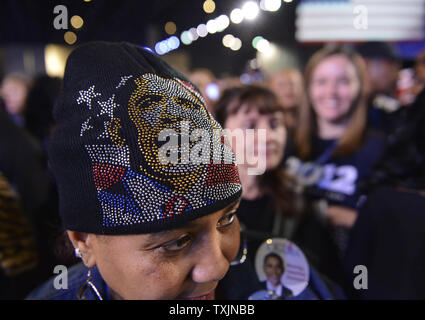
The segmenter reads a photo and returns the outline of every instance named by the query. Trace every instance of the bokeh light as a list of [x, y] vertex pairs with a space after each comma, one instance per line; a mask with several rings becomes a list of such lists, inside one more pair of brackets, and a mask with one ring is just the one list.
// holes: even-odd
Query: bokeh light
[[216, 8], [216, 5], [214, 1], [212, 0], [206, 0], [203, 4], [203, 8], [204, 12], [208, 13], [209, 14], [214, 12]]
[[198, 25], [197, 29], [197, 33], [200, 37], [204, 37], [207, 36], [208, 32], [207, 28], [205, 24], [202, 24]]
[[69, 31], [65, 33], [64, 38], [65, 42], [69, 45], [73, 45], [74, 44], [77, 42], [77, 36], [74, 32], [70, 31]]
[[252, 41], [252, 45], [256, 50], [257, 48], [258, 42], [263, 39], [265, 39], [261, 36], [256, 36]]
[[217, 32], [217, 22], [214, 20], [209, 20], [206, 25], [206, 26], [208, 33], [213, 34]]
[[235, 9], [231, 11], [230, 19], [234, 24], [238, 24], [242, 22], [244, 19], [244, 14], [242, 10], [238, 8]]
[[84, 20], [79, 16], [77, 15], [73, 15], [75, 16], [71, 17], [70, 22], [73, 28], [78, 30], [82, 28], [84, 24]]
[[196, 28], [192, 28], [188, 30], [191, 41], [196, 41], [199, 37], [198, 32], [197, 34], [197, 30]]
[[259, 11], [259, 7], [257, 3], [253, 1], [248, 1], [243, 5], [242, 10], [244, 18], [248, 20], [254, 20], [258, 15]]
[[[173, 36], [169, 38], [159, 42], [155, 45], [155, 51], [160, 55], [166, 54], [167, 53], [176, 49], [180, 46], [180, 40], [175, 36]], [[182, 42], [186, 44], [185, 41], [182, 40]], [[183, 38], [186, 40], [186, 39], [184, 36]]]
[[267, 11], [274, 12], [280, 9], [281, 5], [281, 0], [261, 0], [260, 4], [260, 8], [263, 10]]
[[170, 21], [166, 23], [164, 28], [167, 34], [172, 35], [176, 33], [177, 29], [176, 24], [174, 22]]
[[227, 34], [223, 37], [222, 42], [225, 47], [229, 47], [229, 49], [231, 45], [234, 38], [234, 36], [230, 34]]
[[216, 18], [215, 20], [217, 24], [217, 32], [221, 32], [226, 29], [229, 25], [230, 24], [230, 20], [229, 20], [228, 16], [223, 14]]
[[238, 51], [242, 46], [242, 42], [241, 39], [237, 38], [234, 38], [231, 44], [230, 49], [234, 51]]
[[257, 42], [257, 50], [261, 52], [262, 53], [266, 53], [270, 48], [270, 42], [267, 40], [263, 38]]

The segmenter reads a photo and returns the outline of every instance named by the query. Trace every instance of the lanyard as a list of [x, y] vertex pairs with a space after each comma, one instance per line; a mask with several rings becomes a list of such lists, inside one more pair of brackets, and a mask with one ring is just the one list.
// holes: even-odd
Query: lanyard
[[317, 165], [322, 165], [326, 163], [331, 157], [337, 146], [337, 140], [333, 141], [317, 159], [314, 163]]

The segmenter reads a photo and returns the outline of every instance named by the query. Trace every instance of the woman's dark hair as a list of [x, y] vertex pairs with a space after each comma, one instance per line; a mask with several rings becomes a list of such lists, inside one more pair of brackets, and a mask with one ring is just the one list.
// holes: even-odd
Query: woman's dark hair
[[79, 261], [75, 256], [73, 244], [69, 238], [67, 232], [58, 228], [53, 249], [53, 252], [56, 258], [62, 263], [66, 265], [72, 265], [78, 263]]
[[230, 105], [235, 102], [239, 94], [243, 91], [243, 87], [232, 87], [224, 90], [214, 106], [215, 112], [215, 118], [217, 122], [219, 122], [224, 128], [224, 124], [227, 118], [230, 114], [229, 109], [229, 105]]
[[26, 120], [26, 128], [36, 137], [41, 141], [42, 141], [50, 135], [54, 123], [53, 116], [53, 106], [61, 88], [62, 82], [61, 78], [53, 78], [46, 75], [41, 75], [36, 77], [26, 99], [26, 112], [25, 116]]
[[425, 90], [422, 90], [412, 105], [402, 110], [400, 116], [400, 122], [398, 127], [394, 133], [389, 137], [387, 152], [382, 161], [377, 164], [374, 169], [368, 180], [362, 182], [362, 186], [363, 190], [367, 191], [383, 185], [418, 190], [425, 190]]
[[[242, 106], [246, 106], [248, 111], [252, 109], [257, 109], [260, 114], [272, 114], [276, 112], [283, 112], [283, 109], [278, 102], [277, 98], [273, 92], [266, 88], [254, 85], [247, 85], [247, 86], [231, 88], [224, 91], [221, 97], [217, 102], [215, 106], [215, 118], [225, 129], [225, 124], [228, 117], [238, 112]], [[294, 179], [288, 175], [284, 169], [278, 166], [277, 168], [267, 171], [262, 175], [258, 177], [258, 182], [264, 194], [271, 197], [276, 212], [285, 216], [293, 216], [296, 214], [295, 205], [295, 194], [292, 187]]]

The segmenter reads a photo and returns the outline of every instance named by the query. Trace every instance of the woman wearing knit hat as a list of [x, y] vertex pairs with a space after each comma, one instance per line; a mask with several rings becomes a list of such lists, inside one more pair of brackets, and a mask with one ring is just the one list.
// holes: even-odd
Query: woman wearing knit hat
[[[242, 192], [234, 156], [221, 138], [217, 139], [213, 132], [222, 129], [206, 110], [204, 98], [190, 83], [155, 55], [139, 47], [125, 43], [112, 43], [96, 42], [82, 46], [74, 51], [68, 59], [62, 92], [55, 106], [54, 114], [57, 125], [48, 149], [49, 163], [58, 186], [61, 220], [75, 249], [76, 254], [84, 262], [68, 270], [68, 288], [64, 289], [53, 279], [32, 293], [28, 299], [213, 299], [218, 283], [226, 274], [239, 249], [240, 229], [235, 213]], [[162, 162], [161, 149], [177, 136], [180, 144], [168, 150], [165, 155], [176, 152], [178, 162]], [[198, 140], [191, 137], [186, 143], [183, 137], [185, 131], [192, 132], [200, 130], [209, 134], [213, 143]], [[203, 162], [192, 162], [192, 155], [201, 151]], [[218, 140], [220, 153], [216, 153]], [[164, 139], [164, 132], [171, 133]]]

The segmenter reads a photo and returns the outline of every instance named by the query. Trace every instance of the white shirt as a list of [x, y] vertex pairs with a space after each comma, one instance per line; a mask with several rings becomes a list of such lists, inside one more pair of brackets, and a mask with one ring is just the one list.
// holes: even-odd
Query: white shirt
[[283, 288], [281, 283], [279, 283], [276, 287], [267, 280], [266, 282], [267, 288], [268, 291], [272, 291], [277, 295], [281, 297], [283, 296]]

